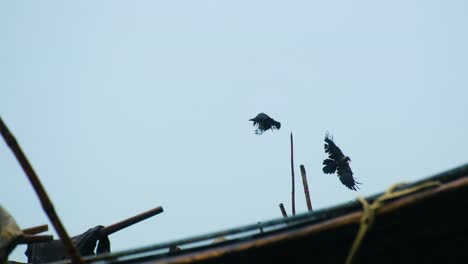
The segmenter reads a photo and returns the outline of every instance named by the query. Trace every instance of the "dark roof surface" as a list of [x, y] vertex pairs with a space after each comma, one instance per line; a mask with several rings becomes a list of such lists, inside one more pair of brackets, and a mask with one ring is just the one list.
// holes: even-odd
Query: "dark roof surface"
[[[88, 258], [90, 263], [260, 263], [276, 261], [291, 263], [311, 262], [316, 263], [344, 263], [359, 228], [359, 222], [362, 215], [362, 207], [359, 202], [353, 201], [333, 207], [286, 218], [280, 218], [259, 224], [255, 224], [194, 237]], [[468, 261], [468, 214], [464, 213], [468, 205], [468, 164], [408, 185], [401, 189], [409, 188], [430, 181], [440, 181], [443, 185], [414, 193], [389, 201], [380, 209], [373, 226], [366, 235], [356, 257], [356, 263], [378, 263], [439, 262], [449, 262], [463, 259]], [[181, 251], [168, 253], [168, 248], [175, 245], [181, 247]], [[382, 194], [378, 194], [365, 199], [371, 202]], [[225, 237], [224, 241], [213, 243], [213, 239]]]

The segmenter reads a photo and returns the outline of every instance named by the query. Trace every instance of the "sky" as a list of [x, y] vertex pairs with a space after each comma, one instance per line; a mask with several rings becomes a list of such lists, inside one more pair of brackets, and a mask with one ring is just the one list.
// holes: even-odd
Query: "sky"
[[[362, 1], [80, 1], [0, 1], [0, 115], [16, 137], [42, 181], [70, 235], [77, 235], [96, 225], [108, 225], [157, 206], [163, 206], [163, 213], [110, 236], [113, 252], [254, 223], [280, 217], [279, 202], [291, 213], [290, 132], [294, 135], [297, 212], [306, 212], [306, 207], [299, 170], [300, 163], [306, 166], [313, 208], [320, 209], [352, 200], [358, 195], [371, 195], [382, 191], [397, 182], [410, 182], [462, 165], [468, 161], [467, 121], [468, 75], [468, 1]], [[29, 182], [12, 154], [3, 141], [0, 145], [1, 205], [10, 212], [22, 228], [49, 223], [50, 234], [55, 234]], [[335, 175], [322, 174], [323, 138], [328, 130], [339, 147], [352, 158], [351, 167], [362, 188], [357, 192], [347, 190]], [[249, 119], [263, 111], [282, 123], [282, 129], [257, 136]], [[23, 245], [15, 250], [11, 258], [18, 261], [26, 261]]]

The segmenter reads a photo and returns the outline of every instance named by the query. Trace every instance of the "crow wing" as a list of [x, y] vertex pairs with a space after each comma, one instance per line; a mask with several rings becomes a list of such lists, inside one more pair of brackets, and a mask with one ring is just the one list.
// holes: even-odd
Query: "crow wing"
[[335, 143], [334, 144], [333, 139], [327, 131], [327, 133], [325, 137], [325, 142], [326, 142], [324, 146], [325, 152], [328, 154], [329, 158], [334, 159], [332, 160], [338, 161], [342, 160], [344, 158], [344, 154], [342, 152], [339, 147], [337, 147]]
[[353, 173], [348, 163], [345, 163], [344, 165], [338, 166], [337, 171], [338, 176], [341, 182], [348, 188], [355, 191], [358, 189], [359, 189], [358, 184], [361, 184], [353, 178]]
[[272, 129], [278, 129], [278, 131], [281, 127], [281, 123], [272, 119]]
[[323, 166], [323, 172], [327, 174], [332, 174], [336, 172], [337, 168], [337, 162], [331, 159], [327, 159], [323, 161], [324, 168]]

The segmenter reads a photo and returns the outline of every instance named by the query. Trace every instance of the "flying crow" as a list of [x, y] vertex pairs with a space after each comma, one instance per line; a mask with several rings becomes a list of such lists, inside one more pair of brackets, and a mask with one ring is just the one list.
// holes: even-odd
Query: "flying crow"
[[253, 125], [258, 127], [255, 131], [256, 135], [260, 135], [264, 132], [269, 129], [273, 129], [271, 130], [277, 129], [279, 130], [281, 126], [281, 123], [274, 120], [264, 113], [259, 113], [256, 117], [249, 120], [254, 122]]
[[353, 179], [353, 173], [348, 163], [352, 160], [349, 157], [344, 155], [341, 150], [337, 147], [333, 141], [333, 136], [332, 138], [327, 131], [325, 138], [325, 143], [324, 147], [325, 151], [328, 155], [328, 159], [323, 160], [323, 172], [327, 174], [332, 174], [337, 171], [338, 176], [341, 182], [348, 188], [355, 191], [359, 189], [358, 184], [361, 184]]

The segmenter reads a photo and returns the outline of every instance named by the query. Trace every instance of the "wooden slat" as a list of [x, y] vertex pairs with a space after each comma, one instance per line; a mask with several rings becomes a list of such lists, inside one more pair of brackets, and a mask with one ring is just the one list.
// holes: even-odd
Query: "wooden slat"
[[23, 229], [23, 234], [28, 235], [33, 235], [48, 231], [48, 225], [46, 224], [44, 225], [34, 226], [34, 227]]

